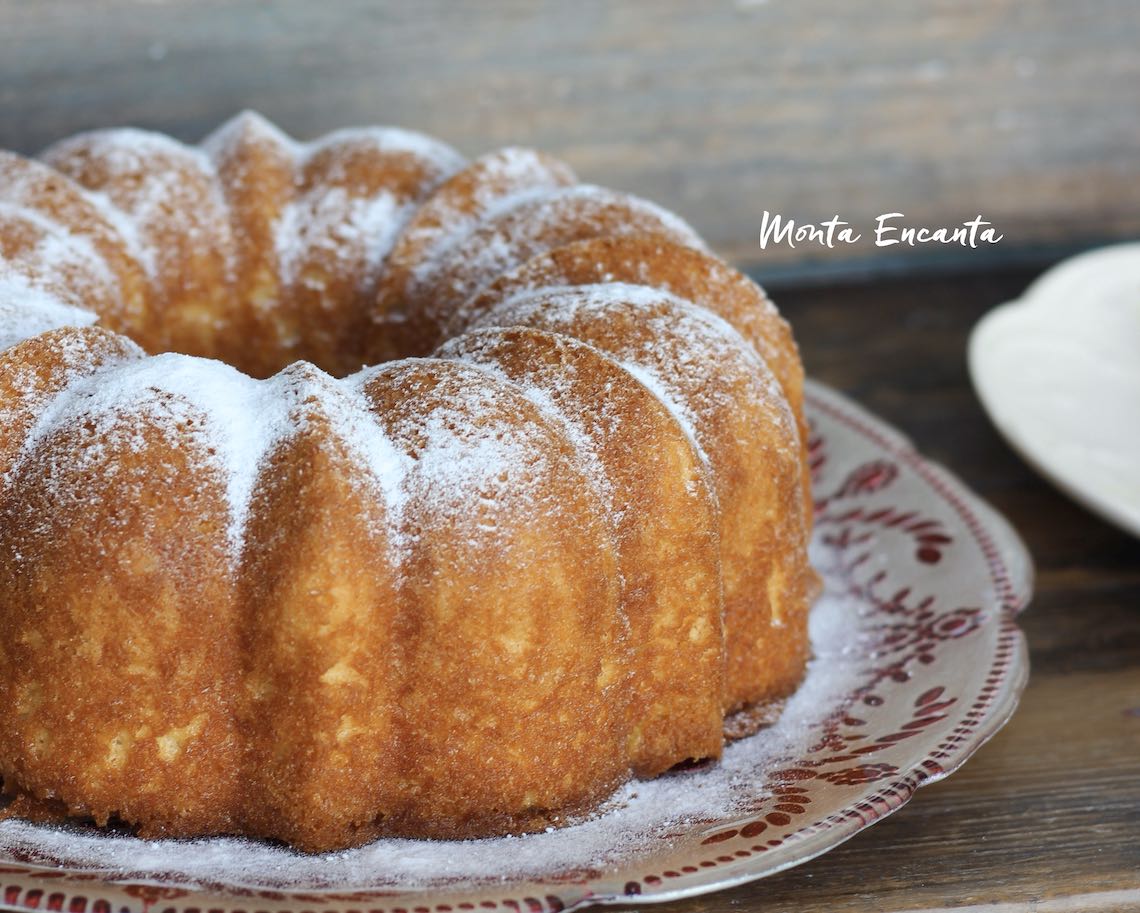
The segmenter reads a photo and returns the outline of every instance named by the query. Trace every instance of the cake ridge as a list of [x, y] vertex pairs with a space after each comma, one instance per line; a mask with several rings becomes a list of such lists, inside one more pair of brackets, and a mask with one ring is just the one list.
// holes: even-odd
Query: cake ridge
[[[405, 233], [407, 241], [413, 243], [435, 242], [427, 253], [419, 255], [417, 266], [425, 272], [483, 220], [503, 206], [548, 190], [560, 181], [570, 182], [575, 179], [569, 166], [526, 147], [506, 147], [483, 156], [469, 164], [469, 169], [479, 172], [484, 182], [473, 186], [471, 196], [461, 200], [446, 201], [434, 196], [424, 208], [425, 213], [432, 207], [444, 209], [430, 226], [410, 225]], [[465, 212], [458, 206], [460, 202], [473, 210]], [[423, 276], [414, 271], [412, 276], [422, 280]]]
[[[518, 487], [520, 465], [539, 471], [549, 455], [536, 443], [543, 438], [534, 427], [526, 424], [514, 429], [513, 436], [504, 436], [501, 428], [492, 428], [490, 433], [479, 433], [477, 426], [460, 429], [434, 415], [403, 419], [401, 436], [414, 436], [420, 441], [413, 459], [420, 496], [429, 498], [442, 517], [460, 518], [448, 512], [449, 498], [461, 494], [474, 478], [487, 491], [479, 497], [488, 508], [497, 503], [497, 496], [509, 490], [515, 498], [528, 489]], [[486, 411], [491, 405], [502, 408], [501, 396], [508, 390], [530, 402], [518, 385], [474, 366], [432, 357], [407, 359], [379, 366], [362, 377], [364, 390], [380, 376], [386, 376], [398, 385], [404, 377], [411, 377], [422, 368], [443, 367], [447, 372], [459, 371], [479, 374], [493, 380], [498, 388], [494, 396], [482, 387], [454, 384], [450, 389], [458, 410], [475, 414]], [[496, 532], [493, 527], [481, 527], [481, 532]]]
[[[350, 198], [344, 188], [334, 188], [326, 192], [301, 195], [286, 203], [278, 217], [274, 233], [274, 244], [283, 282], [288, 286], [298, 281], [299, 261], [314, 248], [323, 248], [335, 254], [342, 253], [346, 242], [357, 241], [365, 245], [366, 270], [359, 280], [362, 288], [375, 282], [384, 259], [391, 248], [400, 227], [398, 216], [400, 206], [391, 194], [386, 193], [368, 199]], [[315, 235], [318, 240], [308, 241], [310, 235]]]
[[[622, 510], [616, 506], [613, 486], [596, 454], [580, 416], [570, 414], [558, 406], [552, 394], [535, 383], [524, 383], [517, 378], [513, 378], [500, 367], [493, 364], [474, 360], [460, 355], [457, 360], [495, 377], [516, 388], [537, 407], [546, 419], [561, 429], [566, 438], [570, 441], [582, 464], [582, 468], [602, 502], [605, 512], [615, 525], [621, 522]], [[607, 404], [599, 403], [598, 412], [604, 422]], [[440, 357], [449, 358], [445, 349], [435, 353]], [[572, 366], [566, 366], [567, 375], [574, 371]], [[595, 349], [599, 357], [606, 357], [601, 351]]]
[[[782, 552], [776, 542], [805, 540], [810, 526], [803, 491], [803, 452], [796, 421], [777, 381], [755, 350], [727, 321], [665, 291], [619, 283], [601, 284], [523, 294], [487, 311], [476, 325], [516, 324], [563, 332], [599, 345], [651, 387], [685, 419], [718, 485], [722, 549], [726, 583], [725, 610], [730, 640], [729, 709], [746, 706], [764, 695], [755, 684], [765, 663], [780, 670], [778, 676], [798, 675], [796, 662], [775, 661], [756, 646], [763, 630], [775, 641], [778, 622], [794, 616], [797, 626], [804, 622], [802, 608], [813, 585], [805, 554], [795, 549]], [[759, 458], [765, 466], [762, 474], [743, 469]], [[757, 441], [750, 440], [755, 428], [766, 429]], [[707, 381], [715, 369], [716, 383]]]
[[510, 197], [488, 208], [474, 227], [449, 243], [425, 276], [418, 277], [416, 293], [410, 303], [424, 325], [421, 331], [426, 339], [416, 341], [432, 348], [442, 340], [453, 314], [497, 276], [554, 247], [587, 237], [634, 234], [661, 235], [678, 243], [703, 249], [705, 244], [685, 221], [640, 197], [595, 185], [578, 184], [540, 189], [517, 200]]
[[[58, 166], [74, 155], [90, 152], [96, 155], [110, 167], [113, 173], [135, 172], [147, 175], [146, 191], [138, 194], [139, 184], [132, 186], [130, 209], [113, 200], [107, 191], [85, 186], [76, 181], [87, 200], [97, 207], [120, 235], [131, 255], [153, 282], [160, 276], [159, 251], [144, 241], [141, 224], [164, 212], [162, 203], [181, 187], [173, 174], [147, 167], [159, 153], [188, 158], [194, 161], [203, 176], [212, 179], [214, 171], [208, 156], [199, 147], [184, 144], [158, 132], [127, 127], [87, 131], [46, 147], [38, 156], [41, 161]], [[219, 188], [213, 203], [216, 207], [222, 202]]]
[[[408, 155], [430, 163], [436, 175], [442, 180], [463, 166], [465, 159], [451, 147], [425, 134], [396, 127], [344, 127], [309, 141], [293, 141], [297, 190], [301, 191], [303, 176], [311, 165], [332, 152], [328, 169], [321, 174], [324, 181], [294, 195], [278, 216], [277, 251], [286, 284], [296, 281], [294, 261], [301, 258], [310, 246], [300, 242], [291, 247], [287, 240], [289, 234], [316, 231], [319, 245], [335, 252], [348, 242], [359, 240], [366, 248], [362, 287], [376, 283], [380, 267], [415, 209], [416, 200], [400, 201], [396, 195], [385, 189], [371, 195], [351, 196], [343, 183], [351, 178], [344, 157], [359, 149], [366, 149], [386, 155]], [[308, 208], [309, 221], [298, 226], [294, 222]], [[336, 235], [332, 243], [319, 241], [322, 232]]]
[[249, 109], [244, 109], [225, 121], [208, 134], [198, 145], [213, 162], [244, 135], [258, 134], [284, 147], [293, 148], [298, 142], [268, 119], [256, 112]]
[[[71, 192], [100, 211], [100, 215], [106, 215], [101, 210], [100, 202], [106, 202], [105, 198], [95, 199], [93, 194], [70, 178], [48, 165], [33, 158], [26, 158], [10, 152], [0, 150], [0, 175], [3, 179], [2, 201], [6, 206], [38, 213], [40, 209], [35, 198], [37, 192], [50, 191], [51, 185], [61, 183]], [[115, 226], [105, 226], [114, 231]]]
[[381, 151], [413, 154], [433, 161], [439, 171], [453, 173], [465, 164], [465, 158], [448, 144], [425, 133], [397, 126], [381, 125], [360, 125], [339, 128], [309, 140], [297, 140], [290, 138], [300, 151], [302, 159], [310, 158], [334, 148], [354, 143], [370, 143]]
[[[93, 279], [109, 286], [114, 280], [113, 273], [88, 237], [70, 232], [62, 224], [34, 208], [0, 200], [0, 220], [18, 220], [31, 225], [42, 233], [36, 243], [33, 255], [36, 260], [50, 264], [53, 269], [79, 270], [84, 265], [91, 268], [98, 274]], [[9, 261], [9, 268], [15, 270], [15, 265]]]
[[[663, 301], [681, 309], [686, 321], [672, 323], [673, 330], [702, 326], [711, 331], [710, 341], [719, 338], [731, 341], [731, 345], [756, 366], [764, 380], [764, 395], [778, 405], [782, 399], [782, 390], [759, 354], [727, 320], [670, 292], [652, 287], [624, 282], [607, 282], [588, 285], [554, 285], [513, 293], [469, 326], [468, 330], [497, 326], [510, 326], [523, 319], [525, 314], [541, 309], [546, 317], [553, 319], [583, 310], [599, 311], [616, 302], [645, 306]], [[674, 413], [704, 458], [708, 460], [694, 431], [694, 418], [691, 412], [668, 395], [660, 377], [644, 365], [619, 360], [620, 364], [642, 383], [650, 387]], [[799, 433], [790, 410], [785, 410], [789, 430], [798, 443]], [[716, 352], [708, 349], [709, 367], [715, 363]], [[693, 371], [700, 371], [701, 365], [691, 365]]]
[[548, 197], [555, 189], [543, 186], [531, 186], [492, 199], [486, 209], [480, 211], [478, 218], [460, 226], [445, 236], [447, 240], [438, 245], [432, 256], [421, 259], [417, 269], [413, 270], [413, 279], [419, 284], [424, 284], [429, 281], [440, 264], [446, 261], [447, 257], [487, 220], [495, 218], [533, 201]]
[[37, 447], [61, 427], [94, 422], [95, 433], [121, 416], [145, 415], [165, 422], [170, 429], [184, 435], [192, 427], [204, 452], [216, 455], [216, 468], [224, 477], [231, 516], [227, 535], [235, 562], [240, 558], [243, 532], [260, 473], [276, 447], [305, 429], [305, 399], [316, 397], [331, 422], [331, 430], [360, 457], [360, 467], [371, 471], [386, 504], [399, 505], [402, 460], [384, 437], [359, 391], [324, 374], [311, 365], [299, 362], [266, 380], [254, 379], [221, 362], [165, 352], [147, 359], [109, 365], [69, 385], [40, 411], [7, 475], [11, 478], [20, 471], [23, 461], [35, 458]]

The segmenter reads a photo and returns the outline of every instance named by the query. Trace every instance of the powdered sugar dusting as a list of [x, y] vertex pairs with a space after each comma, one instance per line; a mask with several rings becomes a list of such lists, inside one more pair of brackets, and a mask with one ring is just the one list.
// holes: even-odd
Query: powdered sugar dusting
[[[454, 218], [445, 221], [447, 232], [438, 234], [435, 246], [417, 258], [412, 270], [413, 279], [417, 285], [429, 285], [435, 273], [448, 262], [454, 251], [463, 248], [464, 243], [485, 223], [532, 201], [542, 199], [552, 192], [550, 187], [540, 184], [531, 186], [526, 186], [498, 196], [489, 196], [475, 212], [457, 212]], [[493, 236], [485, 240], [486, 245], [498, 244], [499, 260], [507, 262], [508, 249], [503, 238]], [[484, 246], [477, 246], [476, 250], [483, 250]]]
[[709, 457], [701, 445], [700, 438], [695, 427], [695, 418], [689, 405], [664, 383], [656, 372], [649, 370], [637, 363], [627, 361], [621, 363], [623, 368], [645, 387], [662, 403], [673, 418], [679, 425], [701, 460], [707, 466], [709, 462]]
[[264, 843], [222, 838], [188, 841], [147, 841], [74, 827], [47, 827], [16, 820], [0, 822], [0, 851], [61, 860], [70, 868], [104, 872], [113, 877], [149, 878], [167, 884], [336, 891], [376, 889], [457, 889], [464, 885], [506, 883], [573, 870], [614, 868], [665, 852], [683, 829], [745, 813], [759, 796], [759, 785], [782, 760], [806, 754], [827, 714], [857, 685], [861, 656], [850, 644], [852, 606], [835, 586], [813, 607], [811, 633], [814, 655], [805, 680], [774, 726], [728, 747], [720, 764], [624, 786], [598, 815], [568, 827], [534, 835], [459, 842], [385, 839], [358, 849], [310, 857]]
[[89, 154], [99, 159], [111, 173], [147, 176], [153, 167], [155, 160], [190, 157], [196, 159], [201, 170], [209, 170], [208, 159], [200, 149], [182, 143], [165, 134], [129, 127], [120, 127], [81, 133], [55, 144], [44, 151], [43, 158], [49, 161], [65, 160], [76, 154]]
[[701, 443], [702, 412], [724, 396], [718, 384], [699, 383], [715, 370], [726, 371], [730, 365], [745, 366], [760, 395], [775, 408], [775, 413], [785, 424], [785, 435], [796, 436], [793, 417], [784, 402], [781, 387], [757, 353], [725, 319], [662, 290], [626, 283], [601, 283], [582, 286], [562, 286], [521, 291], [498, 304], [475, 321], [475, 327], [523, 325], [540, 326], [573, 335], [576, 322], [584, 317], [605, 324], [610, 309], [636, 308], [643, 313], [638, 319], [645, 332], [643, 346], [622, 345], [620, 352], [603, 345], [603, 349], [658, 398], [674, 416], [707, 465], [708, 457]]
[[90, 311], [64, 303], [58, 297], [43, 289], [31, 284], [27, 278], [16, 273], [0, 274], [0, 351], [20, 342], [53, 329], [70, 326], [80, 327], [94, 324], [98, 317]]
[[[274, 242], [281, 279], [286, 284], [317, 281], [303, 274], [314, 253], [337, 265], [339, 270], [354, 278], [357, 290], [366, 294], [376, 286], [382, 266], [399, 234], [412, 215], [420, 196], [463, 165], [464, 160], [452, 147], [423, 134], [395, 127], [347, 128], [325, 135], [310, 143], [294, 143], [290, 147], [295, 163], [296, 178], [300, 183], [308, 165], [319, 159], [321, 163], [319, 181], [283, 206], [275, 228]], [[421, 174], [420, 186], [412, 193], [397, 194], [394, 187], [364, 190], [348, 164], [359, 154], [363, 154], [383, 172], [384, 163], [397, 157], [412, 158]]]
[[253, 140], [287, 150], [290, 155], [296, 155], [299, 144], [269, 120], [257, 113], [246, 109], [218, 127], [199, 144], [199, 148], [214, 162], [227, 157], [245, 141]]
[[[24, 159], [9, 153], [0, 153], [0, 193], [5, 203], [34, 214], [41, 211], [45, 202], [54, 209], [64, 220], [77, 219], [79, 223], [57, 226], [74, 235], [90, 235], [115, 244], [119, 239], [128, 247], [128, 253], [139, 263], [149, 254], [141, 241], [136, 223], [110, 203], [105, 195], [89, 191], [56, 172], [53, 168], [35, 160]], [[61, 213], [59, 209], [61, 202], [59, 190], [61, 182], [66, 185]], [[91, 218], [92, 213], [82, 211], [88, 206], [92, 207], [95, 216], [103, 221], [101, 225]], [[44, 263], [44, 267], [51, 270], [56, 264]]]
[[38, 415], [8, 475], [8, 483], [18, 478], [27, 460], [39, 465], [55, 456], [38, 446], [59, 429], [85, 427], [94, 445], [66, 455], [68, 459], [97, 461], [117, 452], [138, 452], [148, 445], [138, 431], [143, 425], [165, 431], [173, 441], [191, 448], [224, 479], [229, 513], [228, 537], [235, 560], [240, 554], [251, 500], [263, 463], [278, 443], [302, 431], [312, 410], [305, 405], [315, 401], [331, 421], [332, 431], [354, 449], [385, 502], [399, 504], [404, 461], [381, 433], [363, 398], [349, 387], [340, 385], [311, 366], [295, 366], [265, 381], [257, 381], [220, 362], [169, 353], [114, 366], [73, 383]]
[[445, 255], [471, 234], [483, 219], [554, 189], [572, 183], [575, 177], [568, 166], [533, 150], [520, 147], [507, 147], [481, 157], [469, 169], [470, 186], [465, 187], [465, 193], [449, 188], [429, 199], [418, 215], [409, 225], [401, 241], [411, 256], [411, 272], [413, 284], [418, 287], [427, 284]]
[[232, 247], [226, 240], [228, 225], [225, 204], [212, 161], [201, 148], [185, 145], [163, 134], [132, 128], [116, 128], [80, 134], [49, 147], [42, 155], [45, 161], [86, 185], [88, 198], [117, 230], [127, 251], [156, 284], [170, 268], [181, 277], [181, 251], [170, 244], [173, 236], [180, 236], [199, 249], [220, 249], [232, 268]]
[[154, 250], [145, 242], [137, 219], [115, 206], [105, 193], [87, 190], [85, 196], [98, 211], [103, 218], [112, 226], [125, 246], [127, 254], [152, 278], [157, 272], [158, 268]]
[[87, 427], [98, 445], [85, 448], [75, 456], [81, 460], [100, 461], [107, 451], [139, 451], [146, 447], [146, 440], [138, 434], [140, 417], [150, 426], [166, 429], [173, 438], [192, 448], [225, 475], [230, 512], [229, 539], [237, 552], [258, 464], [274, 440], [291, 431], [281, 420], [280, 399], [263, 394], [264, 387], [227, 365], [174, 354], [164, 354], [132, 363], [115, 366], [73, 384], [41, 413], [29, 433], [9, 477], [18, 478], [25, 460], [40, 462], [53, 457], [38, 445], [59, 429]]
[[[598, 451], [598, 443], [590, 433], [585, 413], [563, 405], [573, 401], [577, 369], [573, 363], [563, 363], [558, 372], [541, 372], [542, 380], [523, 381], [518, 375], [512, 377], [491, 357], [477, 355], [480, 341], [469, 335], [444, 345], [436, 354], [441, 358], [454, 359], [473, 366], [520, 390], [525, 397], [537, 407], [545, 419], [559, 429], [577, 453], [579, 466], [602, 503], [604, 512], [615, 526], [620, 524], [622, 513], [617, 507], [612, 483]], [[619, 421], [607, 401], [595, 403], [594, 420], [604, 424]]]
[[22, 205], [0, 201], [0, 220], [8, 223], [17, 230], [30, 230], [37, 234], [35, 246], [22, 254], [18, 260], [5, 264], [0, 261], [0, 270], [16, 270], [39, 280], [40, 285], [49, 285], [62, 297], [77, 305], [81, 304], [85, 294], [96, 288], [105, 290], [114, 288], [116, 280], [110, 268], [88, 237], [73, 232], [41, 212]]
[[[331, 438], [344, 444], [356, 471], [352, 482], [361, 486], [382, 504], [389, 520], [400, 515], [405, 501], [404, 480], [412, 462], [384, 432], [367, 399], [353, 380], [338, 381], [308, 363], [297, 363], [266, 382], [281, 399], [288, 403], [287, 410], [296, 433], [305, 428], [310, 415], [319, 416], [327, 421]], [[398, 549], [407, 545], [400, 540], [397, 525], [388, 521], [385, 531], [393, 550], [393, 561], [398, 564]]]
[[473, 295], [501, 275], [534, 256], [561, 245], [586, 238], [650, 234], [662, 235], [682, 245], [704, 250], [704, 244], [696, 232], [679, 217], [639, 197], [593, 185], [579, 184], [504, 199], [484, 215], [479, 225], [464, 238], [448, 248], [432, 271], [431, 294], [426, 296], [422, 306], [434, 313], [439, 324], [453, 323]]
[[361, 289], [374, 285], [382, 264], [410, 210], [408, 205], [401, 205], [393, 195], [385, 192], [369, 198], [353, 197], [343, 188], [318, 188], [283, 206], [273, 237], [281, 279], [287, 286], [298, 281], [300, 267], [314, 250], [324, 251], [346, 267], [352, 267], [358, 256], [363, 262], [356, 279]]
[[354, 144], [366, 144], [384, 153], [400, 153], [413, 156], [425, 163], [438, 176], [454, 173], [464, 166], [466, 160], [452, 146], [426, 134], [398, 127], [381, 126], [343, 128], [326, 134], [310, 142], [300, 144], [301, 154], [310, 157], [326, 149], [335, 149]]
[[414, 543], [421, 523], [444, 529], [479, 549], [497, 549], [510, 542], [518, 516], [537, 516], [540, 511], [560, 508], [549, 503], [544, 480], [551, 471], [552, 437], [547, 425], [522, 417], [511, 396], [522, 396], [510, 385], [475, 367], [434, 359], [409, 359], [368, 369], [345, 380], [360, 390], [377, 381], [412, 406], [382, 417], [395, 444], [407, 458], [399, 499], [393, 499], [392, 519]]

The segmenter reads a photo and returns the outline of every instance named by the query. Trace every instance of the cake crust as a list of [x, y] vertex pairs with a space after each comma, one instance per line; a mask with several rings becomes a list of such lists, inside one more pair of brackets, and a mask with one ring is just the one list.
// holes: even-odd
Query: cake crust
[[301, 144], [256, 115], [242, 114], [194, 147], [144, 130], [105, 130], [66, 139], [33, 160], [0, 152], [0, 777], [9, 800], [0, 815], [117, 822], [148, 838], [234, 834], [279, 840], [311, 853], [348, 847], [385, 835], [452, 838], [542, 830], [594, 812], [621, 782], [720, 755], [725, 741], [756, 729], [801, 680], [808, 653], [807, 614], [818, 583], [806, 559], [810, 517], [801, 365], [789, 327], [757, 286], [708, 252], [696, 232], [671, 212], [627, 194], [579, 183], [567, 165], [535, 150], [504, 149], [469, 163], [439, 140], [396, 128], [352, 128]]

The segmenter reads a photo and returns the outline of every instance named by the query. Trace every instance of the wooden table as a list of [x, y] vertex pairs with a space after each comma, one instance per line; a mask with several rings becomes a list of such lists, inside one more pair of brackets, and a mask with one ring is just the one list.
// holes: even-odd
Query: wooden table
[[820, 858], [785, 873], [743, 887], [659, 908], [665, 913], [742, 910], [782, 913], [955, 910], [1050, 913], [1085, 911], [1140, 911], [1140, 543], [1082, 510], [1033, 474], [1005, 445], [986, 418], [966, 376], [965, 346], [969, 328], [987, 309], [1018, 294], [1038, 271], [1024, 269], [979, 275], [947, 276], [799, 290], [769, 289], [796, 328], [809, 374], [846, 392], [911, 436], [921, 451], [951, 468], [1014, 522], [1034, 556], [1038, 573], [1035, 599], [1022, 618], [1033, 658], [1030, 682], [1014, 720], [957, 773], [924, 789], [902, 810]]

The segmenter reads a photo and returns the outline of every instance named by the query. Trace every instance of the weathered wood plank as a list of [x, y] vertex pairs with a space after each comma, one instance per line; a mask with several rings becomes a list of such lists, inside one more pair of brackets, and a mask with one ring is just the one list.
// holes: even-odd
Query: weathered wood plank
[[509, 0], [472, 4], [343, 1], [339, 3], [104, 0], [0, 2], [0, 145], [28, 152], [77, 129], [128, 121], [194, 140], [241, 107], [257, 108], [300, 137], [356, 122], [393, 122], [434, 132], [472, 154], [508, 142], [535, 144], [563, 156], [587, 179], [639, 192], [683, 213], [719, 248], [742, 262], [961, 255], [961, 250], [856, 247], [834, 251], [781, 247], [761, 255], [757, 235], [763, 209], [814, 222], [838, 213], [863, 227], [882, 212], [903, 211], [915, 225], [954, 225], [981, 212], [1007, 236], [997, 249], [970, 253], [977, 260], [1028, 245], [1136, 235], [1140, 228], [1140, 8], [1133, 0], [916, 2], [892, 0], [870, 5], [813, 0], [721, 3], [533, 3]]

